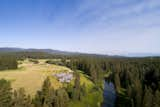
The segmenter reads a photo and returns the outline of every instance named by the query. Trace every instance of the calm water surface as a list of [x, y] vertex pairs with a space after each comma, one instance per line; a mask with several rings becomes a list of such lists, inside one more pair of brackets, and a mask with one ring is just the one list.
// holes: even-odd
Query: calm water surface
[[103, 101], [102, 107], [114, 107], [116, 98], [116, 93], [114, 85], [112, 82], [105, 82], [105, 86], [104, 84], [105, 88], [104, 86], [104, 92], [103, 97], [104, 95], [104, 103]]

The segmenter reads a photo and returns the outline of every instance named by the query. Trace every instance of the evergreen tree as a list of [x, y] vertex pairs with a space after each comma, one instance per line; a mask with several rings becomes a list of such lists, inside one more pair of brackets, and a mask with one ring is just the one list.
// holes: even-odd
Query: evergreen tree
[[44, 82], [42, 88], [42, 90], [37, 92], [37, 93], [34, 100], [35, 107], [55, 107], [55, 98], [56, 98], [55, 94], [55, 90], [53, 89], [51, 85], [50, 79], [51, 78], [47, 77]]
[[12, 107], [32, 107], [31, 100], [30, 96], [28, 94], [28, 97], [25, 93], [25, 92], [24, 88], [20, 88], [20, 89], [16, 91], [15, 89], [13, 96]]
[[119, 73], [118, 72], [114, 72], [114, 80], [115, 86], [117, 91], [119, 91], [120, 87], [121, 87], [120, 82]]
[[1, 79], [0, 82], [0, 107], [11, 107], [12, 94], [11, 90], [11, 86], [10, 82], [3, 79]]
[[81, 97], [87, 96], [86, 95], [87, 93], [86, 86], [83, 82], [83, 85], [81, 87]]
[[81, 91], [80, 87], [81, 89], [80, 84], [80, 75], [77, 73], [75, 73], [75, 79], [73, 92], [72, 96], [73, 100], [80, 100], [80, 92]]
[[93, 66], [95, 65], [91, 65], [90, 70], [90, 74], [92, 79], [96, 84], [97, 80], [97, 72], [95, 67]]
[[133, 96], [132, 87], [129, 85], [127, 89], [127, 93], [130, 98], [134, 97]]
[[119, 90], [121, 87], [120, 79], [119, 75], [120, 71], [120, 64], [119, 63], [115, 63], [115, 67], [113, 67], [113, 73], [115, 86], [117, 91], [119, 92]]
[[58, 89], [56, 92], [55, 105], [55, 107], [68, 107], [69, 99], [68, 93], [67, 93], [65, 89]]
[[156, 90], [153, 100], [153, 107], [160, 107], [160, 91], [158, 90]]
[[142, 101], [142, 86], [141, 85], [143, 84], [141, 84], [139, 79], [135, 78], [134, 83], [134, 85], [133, 89], [135, 93], [135, 103], [136, 107], [141, 107]]
[[42, 100], [43, 99], [42, 92], [41, 91], [37, 91], [37, 92], [33, 101], [34, 106], [37, 107], [43, 107]]
[[145, 92], [143, 100], [143, 105], [141, 106], [146, 107], [152, 107], [153, 97], [152, 90], [147, 88], [146, 86], [145, 89], [144, 94]]

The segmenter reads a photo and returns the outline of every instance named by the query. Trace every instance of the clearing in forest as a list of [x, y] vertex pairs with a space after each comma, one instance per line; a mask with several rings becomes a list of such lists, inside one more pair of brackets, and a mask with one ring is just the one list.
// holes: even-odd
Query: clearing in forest
[[14, 89], [16, 89], [24, 87], [27, 93], [33, 95], [35, 94], [37, 90], [41, 89], [43, 82], [46, 78], [48, 76], [52, 77], [51, 78], [51, 82], [54, 88], [56, 89], [62, 87], [62, 83], [61, 83], [53, 76], [51, 76], [55, 73], [66, 72], [72, 72], [69, 68], [61, 66], [50, 64], [46, 64], [45, 61], [47, 60], [39, 60], [39, 63], [37, 64], [34, 63], [29, 61], [30, 60], [23, 60], [25, 61], [20, 61], [20, 64], [18, 65], [18, 69], [14, 70], [10, 70], [0, 71], [0, 79], [2, 79], [3, 78], [8, 80], [11, 81], [12, 87]]

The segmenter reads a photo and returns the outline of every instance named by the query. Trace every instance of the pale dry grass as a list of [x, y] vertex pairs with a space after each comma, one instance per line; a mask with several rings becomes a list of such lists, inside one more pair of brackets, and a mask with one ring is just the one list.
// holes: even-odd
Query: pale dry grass
[[60, 66], [47, 64], [43, 63], [46, 61], [41, 59], [39, 64], [34, 64], [30, 62], [27, 60], [26, 60], [21, 64], [19, 65], [19, 69], [15, 70], [11, 70], [1, 71], [0, 74], [0, 79], [4, 78], [5, 79], [9, 80], [13, 83], [12, 84], [13, 89], [17, 89], [23, 87], [24, 87], [27, 93], [33, 95], [35, 94], [37, 90], [41, 89], [43, 82], [46, 78], [48, 76], [52, 77], [51, 78], [51, 81], [54, 88], [56, 89], [60, 87], [62, 87], [62, 83], [58, 82], [56, 78], [52, 76], [54, 73], [63, 72], [70, 72], [72, 71], [68, 68]]

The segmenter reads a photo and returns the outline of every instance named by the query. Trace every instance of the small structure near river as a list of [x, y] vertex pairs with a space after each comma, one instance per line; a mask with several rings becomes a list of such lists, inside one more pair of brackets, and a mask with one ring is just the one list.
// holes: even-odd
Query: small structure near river
[[63, 83], [70, 83], [73, 78], [73, 74], [71, 73], [56, 73], [58, 74], [53, 74], [53, 76], [57, 77], [58, 80]]

